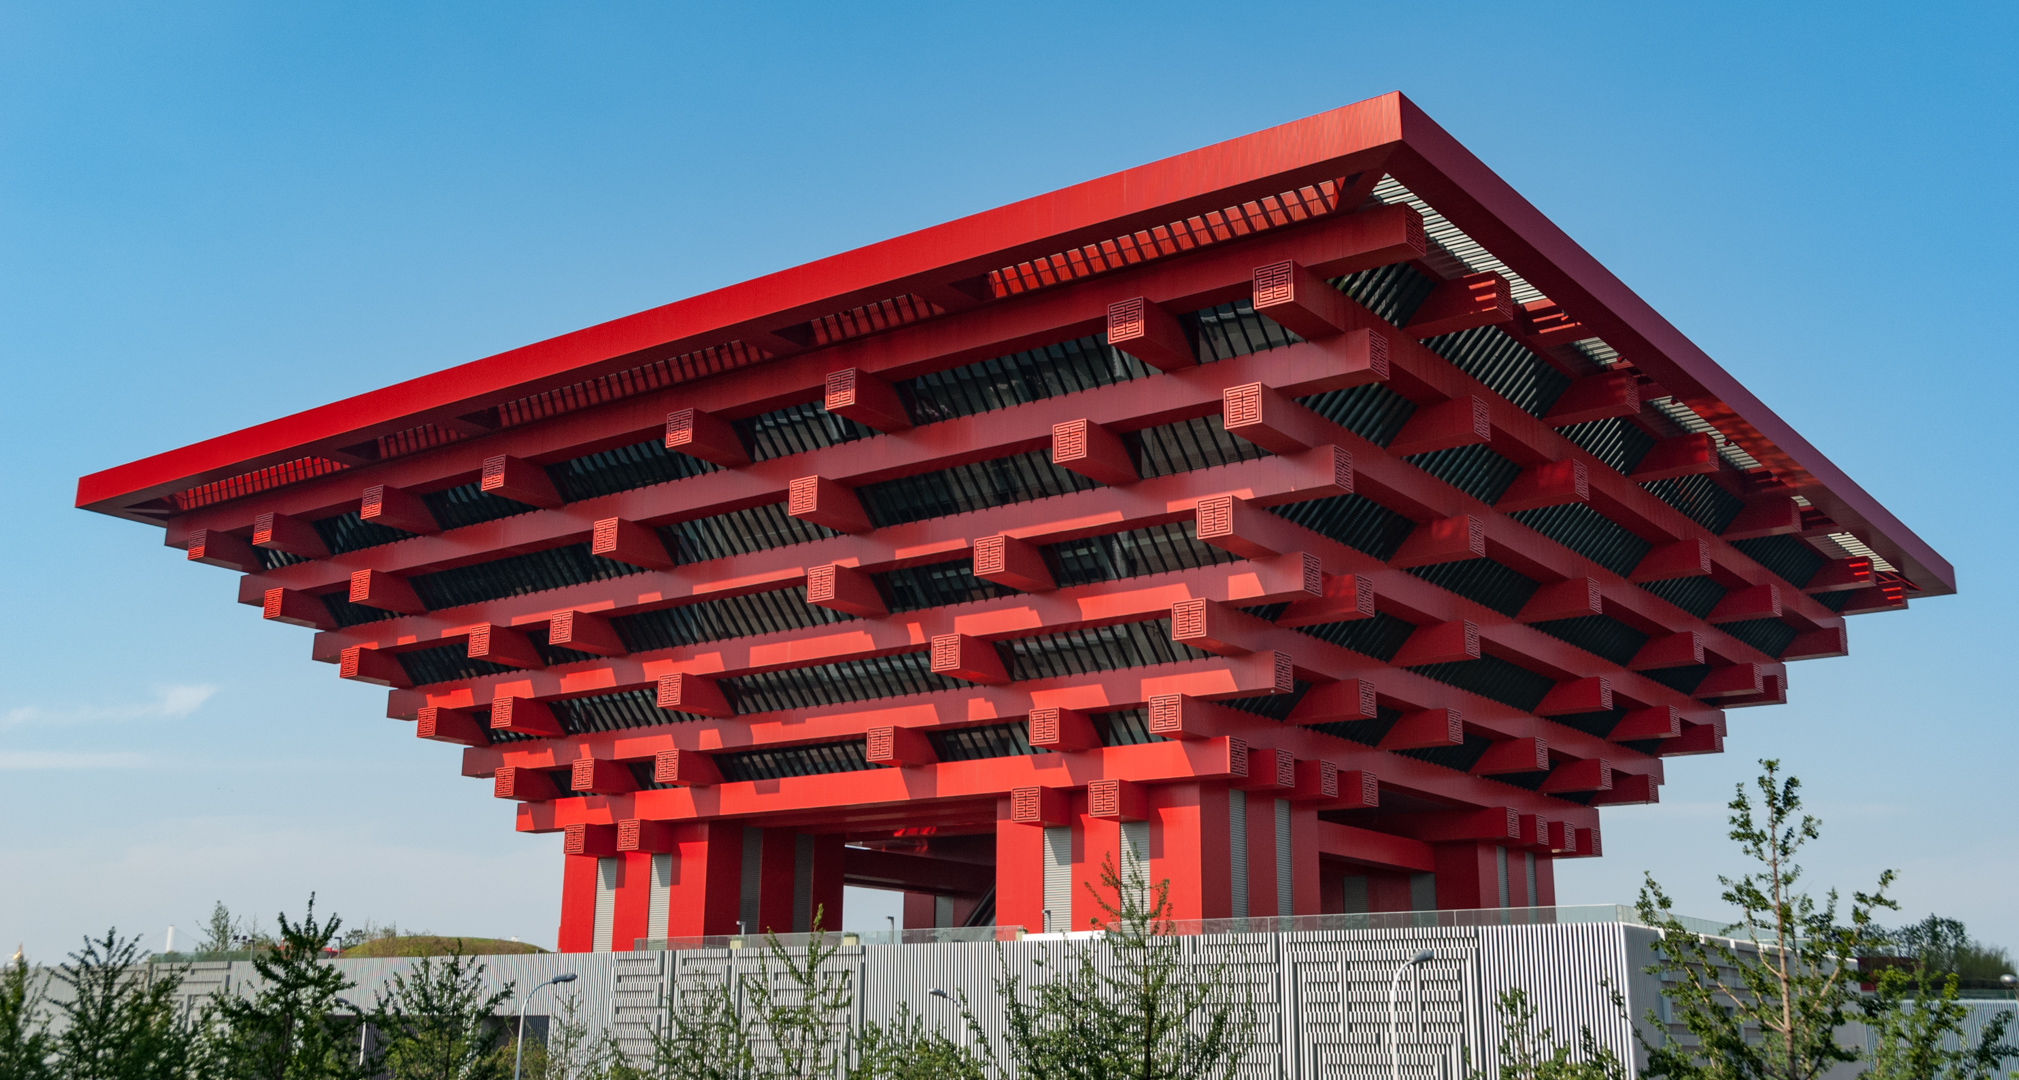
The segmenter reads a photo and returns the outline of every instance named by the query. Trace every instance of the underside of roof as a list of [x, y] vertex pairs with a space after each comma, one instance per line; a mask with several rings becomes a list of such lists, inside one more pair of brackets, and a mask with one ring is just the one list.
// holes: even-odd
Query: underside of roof
[[1015, 304], [1055, 286], [1376, 204], [1406, 204], [1423, 216], [1429, 270], [1447, 279], [1489, 273], [1506, 278], [1528, 339], [1551, 342], [1547, 360], [1570, 377], [1606, 371], [1632, 372], [1653, 420], [1708, 437], [1722, 462], [1755, 491], [1787, 495], [1800, 508], [1802, 535], [1818, 548], [1872, 559], [1874, 568], [1917, 596], [1954, 592], [1953, 568], [1703, 352], [1401, 94], [1389, 94], [656, 308], [86, 476], [79, 480], [78, 507], [160, 525], [181, 514], [306, 480], [541, 421], [730, 370], [812, 352], [957, 312]]

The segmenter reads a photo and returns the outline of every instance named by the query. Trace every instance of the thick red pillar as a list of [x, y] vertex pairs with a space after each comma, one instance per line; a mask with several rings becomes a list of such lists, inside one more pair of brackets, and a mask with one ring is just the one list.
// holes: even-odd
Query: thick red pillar
[[1118, 877], [1122, 876], [1122, 821], [1087, 816], [1087, 795], [1083, 790], [1073, 793], [1071, 819], [1075, 824], [1075, 833], [1070, 914], [1053, 911], [1053, 930], [1084, 930], [1111, 919], [1103, 904], [1120, 907], [1117, 892], [1104, 884], [1104, 867], [1112, 867]]
[[1287, 915], [1316, 915], [1322, 912], [1321, 892], [1319, 822], [1316, 808], [1310, 803], [1291, 803], [1289, 816], [1291, 831], [1292, 895], [1289, 910], [1282, 912]]
[[1247, 829], [1248, 879], [1248, 913], [1250, 917], [1273, 917], [1286, 912], [1278, 900], [1276, 800], [1265, 792], [1246, 793], [1245, 817]]
[[1005, 797], [998, 800], [998, 814], [996, 826], [996, 874], [995, 923], [1004, 926], [1022, 926], [1029, 932], [1041, 930], [1043, 906], [1044, 826], [1014, 822], [1011, 816], [1011, 800]]
[[1553, 858], [1546, 854], [1537, 853], [1536, 858], [1536, 897], [1530, 902], [1534, 906], [1555, 906], [1557, 902], [1553, 874]]
[[1473, 842], [1454, 842], [1434, 845], [1436, 907], [1442, 910], [1462, 910], [1500, 907], [1496, 845]]
[[741, 827], [732, 823], [704, 822], [678, 826], [675, 835], [667, 928], [669, 938], [735, 934], [739, 910], [743, 841]]
[[622, 863], [619, 887], [614, 896], [611, 949], [618, 952], [632, 951], [637, 940], [648, 936], [651, 894], [651, 861], [653, 856], [651, 852], [635, 851], [615, 855]]
[[1150, 789], [1150, 878], [1153, 888], [1159, 880], [1169, 880], [1170, 918], [1182, 920], [1231, 917], [1230, 836], [1226, 785], [1194, 782], [1158, 785]]
[[756, 896], [757, 924], [745, 928], [750, 933], [794, 933], [794, 875], [796, 867], [798, 834], [788, 829], [766, 829], [762, 831]]
[[561, 919], [557, 939], [557, 952], [589, 952], [593, 950], [598, 861], [594, 856], [564, 855], [564, 876]]
[[802, 912], [795, 910], [795, 930], [810, 932], [816, 917], [822, 929], [837, 930], [843, 925], [843, 873], [845, 834], [835, 833], [805, 836], [800, 847], [811, 847], [802, 857], [810, 858], [810, 894]]

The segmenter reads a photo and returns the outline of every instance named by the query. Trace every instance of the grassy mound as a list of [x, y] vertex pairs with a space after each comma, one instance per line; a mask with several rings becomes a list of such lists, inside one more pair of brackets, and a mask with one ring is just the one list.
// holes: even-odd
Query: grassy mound
[[494, 955], [543, 953], [548, 951], [529, 943], [487, 938], [432, 935], [405, 935], [377, 939], [346, 949], [342, 955], [346, 958], [373, 958], [445, 956], [459, 951], [464, 955]]

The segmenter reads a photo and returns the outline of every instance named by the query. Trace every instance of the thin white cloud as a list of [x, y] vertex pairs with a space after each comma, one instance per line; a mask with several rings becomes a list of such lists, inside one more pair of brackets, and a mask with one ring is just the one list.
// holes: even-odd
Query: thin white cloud
[[141, 754], [129, 752], [12, 751], [0, 751], [0, 771], [127, 768], [138, 767], [144, 763]]
[[0, 714], [0, 728], [28, 725], [58, 726], [87, 722], [122, 721], [187, 717], [194, 712], [215, 694], [217, 687], [210, 685], [170, 685], [157, 688], [151, 701], [105, 706], [80, 706], [53, 708], [39, 705], [17, 706]]

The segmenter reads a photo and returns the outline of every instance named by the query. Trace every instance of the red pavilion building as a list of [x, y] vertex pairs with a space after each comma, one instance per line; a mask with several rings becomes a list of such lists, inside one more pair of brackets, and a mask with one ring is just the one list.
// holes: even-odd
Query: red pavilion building
[[338, 677], [388, 686], [388, 714], [423, 739], [459, 747], [460, 770], [565, 849], [561, 949], [627, 949], [637, 940], [837, 924], [844, 883], [905, 891], [907, 925], [1086, 926], [1104, 860], [1166, 881], [1179, 919], [1553, 904], [1553, 862], [1601, 854], [1601, 807], [1656, 801], [1669, 760], [1720, 751], [1730, 709], [1785, 701], [1790, 661], [1846, 653], [1845, 619], [1954, 591], [1947, 563], [1409, 101], [1391, 94], [599, 325], [82, 478], [78, 506], [158, 526], [192, 560], [239, 573], [237, 598], [271, 621], [312, 628], [311, 654]]

